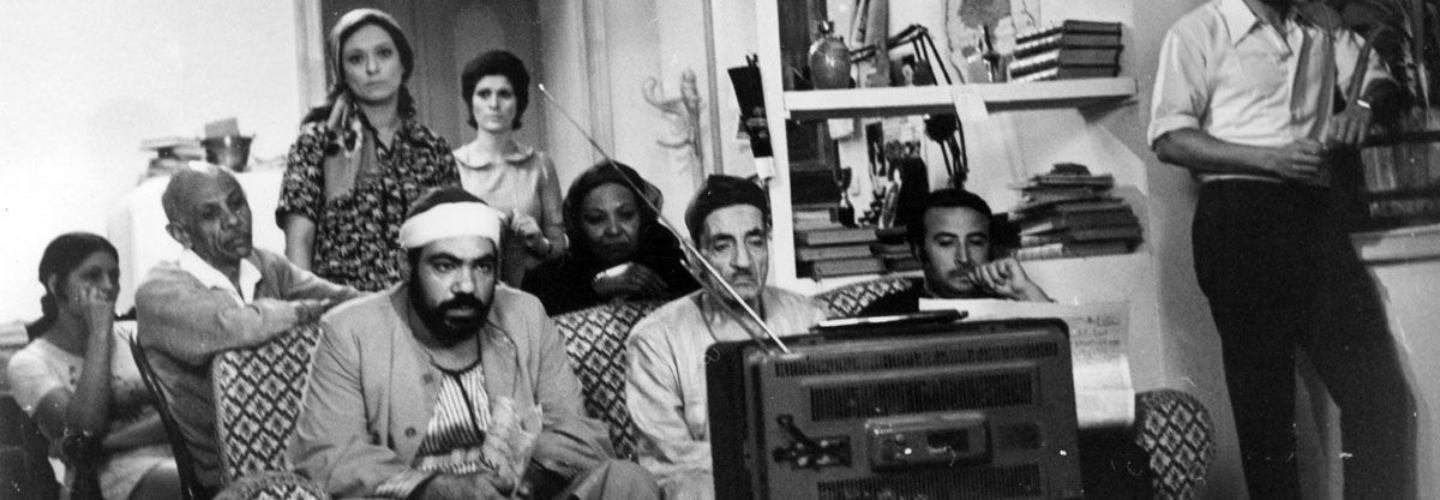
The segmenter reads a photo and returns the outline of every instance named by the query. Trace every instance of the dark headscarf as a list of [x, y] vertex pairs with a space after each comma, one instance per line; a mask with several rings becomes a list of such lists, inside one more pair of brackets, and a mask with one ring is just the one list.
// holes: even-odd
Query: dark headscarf
[[512, 128], [517, 130], [521, 128], [521, 118], [528, 106], [529, 98], [529, 89], [531, 78], [522, 60], [512, 53], [502, 50], [493, 50], [484, 53], [470, 60], [462, 71], [461, 80], [461, 97], [470, 112], [466, 122], [473, 128], [478, 128], [478, 123], [474, 120], [473, 99], [474, 87], [486, 76], [504, 76], [513, 87], [516, 100], [516, 113], [512, 123]]
[[[661, 238], [669, 241], [671, 246], [676, 245], [667, 230], [659, 226], [656, 212], [641, 199], [647, 199], [657, 208], [663, 206], [663, 195], [656, 187], [644, 179], [631, 167], [619, 162], [602, 161], [589, 168], [573, 181], [567, 192], [562, 205], [563, 219], [571, 246], [571, 254], [575, 257], [586, 261], [595, 259], [581, 222], [581, 213], [585, 197], [593, 190], [603, 185], [612, 183], [622, 186], [635, 196], [641, 219], [638, 237], [640, 248], [646, 248], [650, 240]], [[627, 183], [627, 179], [645, 192], [638, 192]]]
[[752, 205], [759, 209], [765, 222], [765, 226], [769, 229], [771, 214], [767, 195], [759, 185], [744, 178], [721, 175], [710, 175], [700, 188], [685, 213], [685, 219], [693, 242], [698, 245], [705, 221], [709, 214], [719, 209], [735, 205]]
[[115, 247], [105, 238], [95, 234], [82, 232], [75, 232], [60, 235], [47, 245], [39, 264], [38, 279], [47, 292], [41, 299], [42, 311], [42, 318], [26, 326], [28, 337], [33, 340], [51, 328], [56, 320], [58, 313], [58, 301], [49, 288], [49, 280], [53, 277], [59, 277], [57, 288], [54, 292], [65, 294], [66, 277], [92, 255], [98, 252], [105, 252], [118, 260], [118, 253]]

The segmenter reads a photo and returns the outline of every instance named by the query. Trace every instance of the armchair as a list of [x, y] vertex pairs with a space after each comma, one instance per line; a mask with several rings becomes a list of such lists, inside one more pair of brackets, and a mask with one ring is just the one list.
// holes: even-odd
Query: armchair
[[181, 478], [183, 495], [186, 500], [226, 499], [320, 500], [329, 498], [318, 485], [291, 472], [285, 449], [300, 409], [311, 367], [311, 358], [323, 332], [317, 323], [297, 328], [257, 347], [226, 352], [216, 357], [211, 367], [217, 414], [216, 426], [227, 486], [220, 492], [207, 491], [198, 481], [185, 439], [171, 413], [168, 400], [140, 346], [132, 339], [132, 351], [147, 386], [154, 395], [174, 453]]
[[635, 461], [636, 431], [626, 404], [625, 388], [627, 381], [628, 360], [625, 344], [631, 329], [637, 322], [664, 303], [657, 301], [638, 302], [614, 302], [560, 315], [553, 318], [566, 344], [567, 353], [581, 383], [585, 409], [589, 415], [607, 424], [612, 445], [618, 458]]

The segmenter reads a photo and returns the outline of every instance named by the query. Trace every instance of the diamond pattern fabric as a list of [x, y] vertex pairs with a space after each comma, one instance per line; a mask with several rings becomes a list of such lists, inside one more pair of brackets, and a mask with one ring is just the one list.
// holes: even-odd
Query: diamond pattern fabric
[[635, 461], [636, 432], [626, 404], [625, 391], [627, 380], [628, 362], [625, 343], [634, 324], [664, 303], [657, 301], [641, 302], [618, 302], [601, 305], [560, 315], [553, 318], [564, 340], [573, 367], [581, 383], [585, 409], [590, 416], [606, 423], [618, 458]]
[[254, 347], [229, 351], [217, 356], [211, 369], [217, 408], [217, 428], [224, 472], [228, 483], [250, 474], [265, 471], [288, 471], [292, 469], [285, 452], [288, 441], [298, 418], [312, 367], [312, 357], [323, 335], [318, 323], [312, 323], [291, 330], [266, 343]]

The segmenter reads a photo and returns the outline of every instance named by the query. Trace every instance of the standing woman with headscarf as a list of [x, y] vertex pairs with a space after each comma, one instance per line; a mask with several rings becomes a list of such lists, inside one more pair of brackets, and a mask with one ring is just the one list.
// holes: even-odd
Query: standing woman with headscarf
[[469, 192], [509, 215], [509, 229], [503, 239], [502, 280], [513, 287], [520, 287], [526, 272], [543, 262], [563, 255], [568, 244], [562, 219], [560, 187], [553, 163], [545, 153], [516, 141], [512, 135], [521, 127], [521, 118], [528, 105], [530, 77], [521, 60], [510, 52], [497, 50], [484, 53], [471, 60], [462, 73], [461, 95], [471, 113], [469, 124], [477, 130], [476, 139], [454, 151], [462, 186]]
[[432, 187], [456, 185], [459, 181], [448, 143], [415, 120], [415, 103], [404, 85], [414, 70], [414, 57], [410, 44], [392, 16], [375, 9], [356, 9], [339, 18], [328, 39], [336, 81], [324, 106], [312, 110], [303, 121], [301, 134], [287, 156], [287, 167], [276, 217], [286, 236], [286, 256], [297, 265], [336, 283], [372, 292], [400, 281], [399, 267], [403, 254], [397, 243], [398, 230], [410, 203]]

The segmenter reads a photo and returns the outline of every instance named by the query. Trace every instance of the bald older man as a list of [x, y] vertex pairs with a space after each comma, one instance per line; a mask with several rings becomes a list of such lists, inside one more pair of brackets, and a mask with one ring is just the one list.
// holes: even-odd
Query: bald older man
[[223, 351], [260, 344], [296, 326], [316, 320], [327, 307], [361, 295], [360, 291], [330, 283], [289, 263], [283, 256], [252, 247], [251, 212], [245, 193], [232, 173], [208, 164], [178, 172], [170, 180], [162, 197], [169, 234], [185, 248], [178, 260], [158, 264], [148, 274], [137, 291], [138, 336], [171, 402], [171, 409], [189, 445], [199, 481], [212, 492], [222, 486], [222, 470], [216, 442], [215, 415], [209, 366], [213, 356]]

